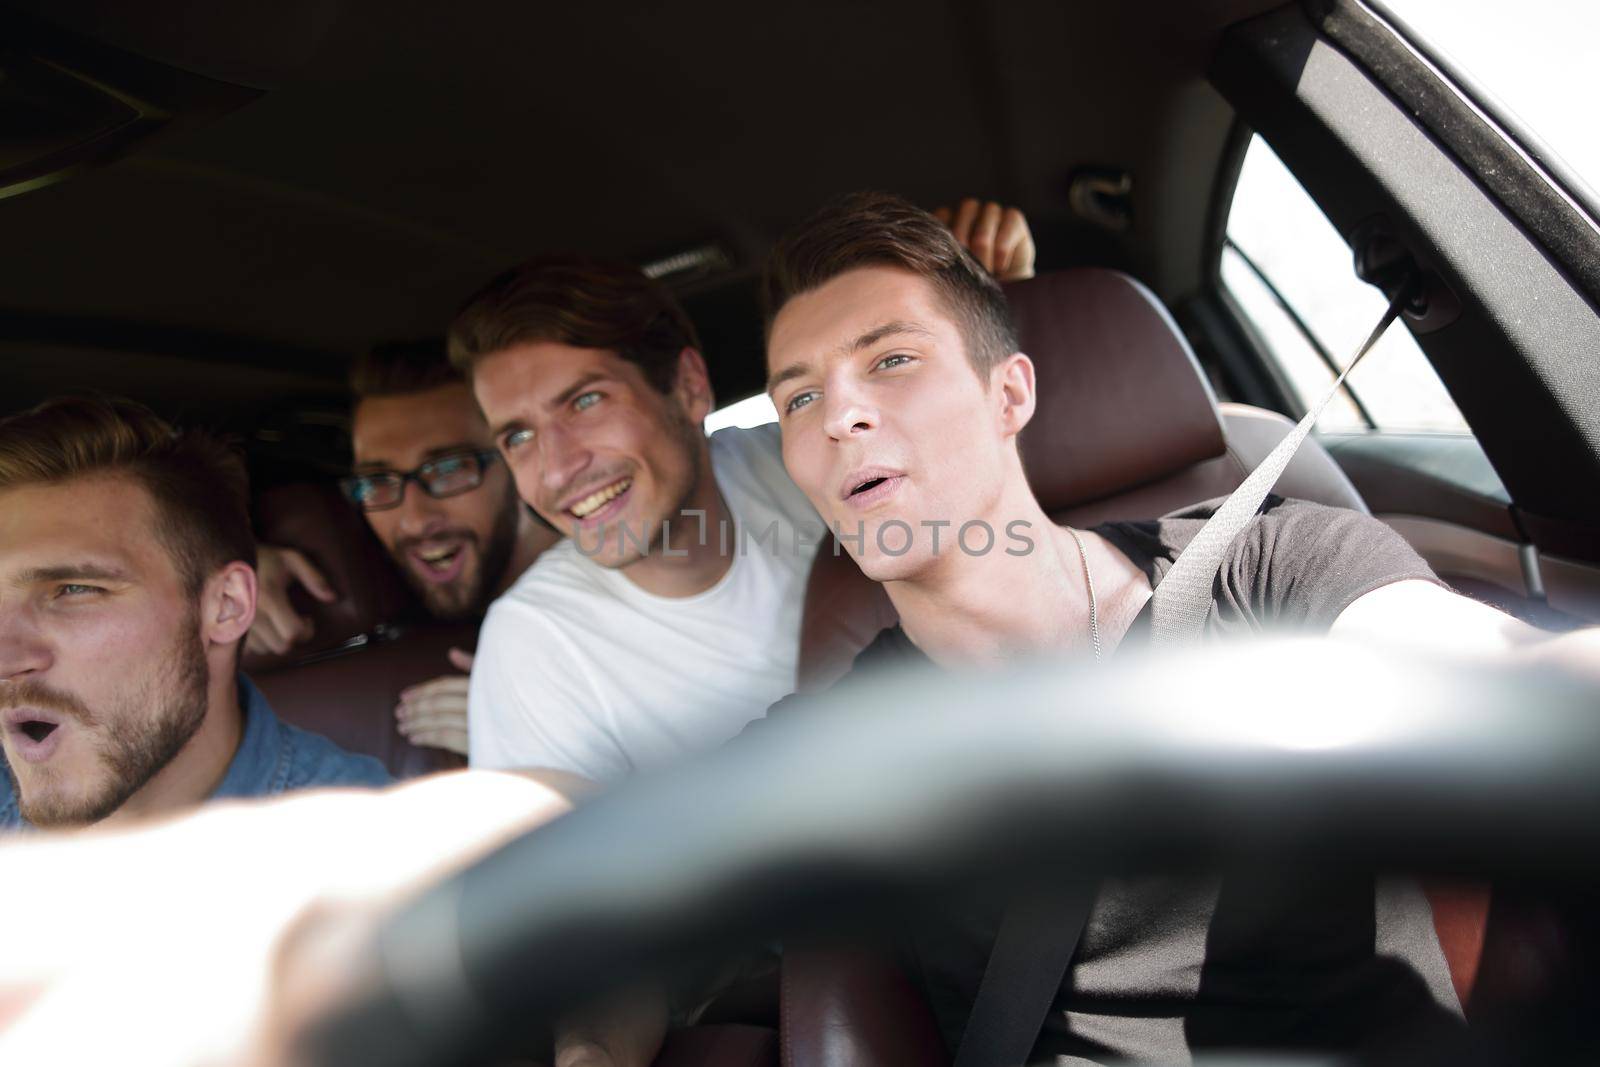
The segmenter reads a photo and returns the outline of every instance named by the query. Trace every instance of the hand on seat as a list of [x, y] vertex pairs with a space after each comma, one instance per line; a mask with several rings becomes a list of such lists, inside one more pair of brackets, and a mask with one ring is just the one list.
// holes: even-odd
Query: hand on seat
[[295, 549], [262, 544], [258, 550], [258, 599], [256, 620], [246, 639], [246, 652], [253, 654], [283, 655], [296, 645], [309, 639], [315, 633], [312, 620], [297, 613], [289, 599], [289, 589], [296, 582], [321, 603], [332, 603], [338, 596], [321, 572], [302, 554]]
[[1002, 282], [1026, 280], [1033, 277], [1036, 249], [1026, 218], [1019, 208], [1003, 206], [995, 201], [981, 202], [974, 198], [965, 198], [953, 209], [945, 205], [932, 212], [935, 218], [949, 227], [959, 242], [970, 251], [980, 264]]
[[[467, 717], [469, 677], [464, 675], [446, 675], [402, 690], [395, 712], [398, 730], [413, 745], [441, 748], [464, 756], [468, 754], [468, 732]], [[448, 654], [451, 664], [470, 675], [474, 655], [453, 647]]]

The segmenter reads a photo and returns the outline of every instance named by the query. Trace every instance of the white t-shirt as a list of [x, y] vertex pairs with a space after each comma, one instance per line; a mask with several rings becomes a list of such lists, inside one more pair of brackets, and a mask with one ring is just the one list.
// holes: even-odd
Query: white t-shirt
[[726, 531], [707, 528], [707, 541], [726, 544], [733, 562], [713, 588], [686, 598], [661, 597], [641, 590], [622, 571], [602, 567], [583, 554], [570, 538], [550, 548], [490, 608], [480, 634], [469, 694], [469, 763], [484, 769], [552, 767], [604, 782], [722, 744], [794, 689], [804, 588], [824, 525], [782, 466], [777, 425], [722, 429], [709, 438], [713, 474], [734, 520]]

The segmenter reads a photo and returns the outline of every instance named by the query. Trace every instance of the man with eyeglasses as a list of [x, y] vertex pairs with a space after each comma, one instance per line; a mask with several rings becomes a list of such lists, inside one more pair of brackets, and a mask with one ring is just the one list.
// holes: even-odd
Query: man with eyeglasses
[[[352, 418], [353, 472], [340, 483], [432, 616], [444, 622], [480, 618], [489, 606], [559, 535], [522, 507], [470, 389], [449, 364], [440, 345], [419, 343], [380, 347], [356, 362], [351, 379], [355, 402]], [[251, 634], [251, 648], [281, 653], [310, 636], [310, 625], [289, 604], [287, 586], [296, 581], [320, 599], [331, 600], [334, 594], [316, 568], [295, 549], [262, 546], [263, 616]], [[450, 673], [402, 692], [396, 712], [399, 729], [412, 743], [444, 748], [465, 755], [467, 750], [467, 676]], [[449, 659], [462, 672], [470, 671], [472, 656], [454, 648]]]

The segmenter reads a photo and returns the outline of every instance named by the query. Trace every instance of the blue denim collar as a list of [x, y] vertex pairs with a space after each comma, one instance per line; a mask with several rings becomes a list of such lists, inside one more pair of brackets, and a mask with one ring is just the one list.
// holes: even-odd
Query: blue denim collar
[[223, 779], [213, 794], [213, 798], [243, 798], [275, 795], [284, 791], [291, 771], [293, 752], [281, 723], [264, 696], [247, 677], [240, 673], [238, 677], [238, 694], [243, 723], [239, 745]]

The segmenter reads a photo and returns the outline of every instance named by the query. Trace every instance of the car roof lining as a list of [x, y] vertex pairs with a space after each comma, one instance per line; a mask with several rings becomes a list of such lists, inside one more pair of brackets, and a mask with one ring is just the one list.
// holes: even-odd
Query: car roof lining
[[[1172, 303], [1201, 284], [1204, 207], [1231, 116], [1202, 73], [1224, 26], [1274, 5], [1268, 0], [1070, 5], [1041, 0], [998, 3], [830, 2], [777, 11], [740, 5], [505, 5], [490, 14], [417, 3], [295, 1], [289, 21], [326, 29], [316, 53], [297, 57], [280, 34], [257, 33], [263, 4], [245, 4], [234, 18], [197, 14], [190, 0], [153, 0], [133, 13], [104, 0], [20, 4], [61, 28], [213, 77], [229, 77], [271, 90], [222, 119], [153, 141], [121, 161], [48, 189], [0, 202], [9, 253], [0, 264], [0, 309], [250, 338], [258, 347], [326, 353], [332, 383], [353, 354], [377, 342], [438, 332], [465, 294], [512, 262], [542, 252], [574, 249], [639, 262], [711, 240], [729, 250], [735, 268], [685, 296], [708, 330], [707, 353], [719, 394], [731, 400], [761, 387], [754, 277], [774, 237], [829, 196], [861, 186], [893, 189], [929, 206], [969, 192], [1024, 205], [1038, 230], [1042, 267], [1098, 263], [1130, 270]], [[1135, 177], [1133, 228], [1116, 235], [1085, 225], [1068, 207], [1067, 180], [1079, 167], [1127, 167]]]

